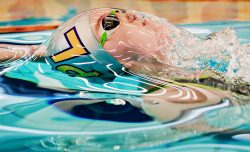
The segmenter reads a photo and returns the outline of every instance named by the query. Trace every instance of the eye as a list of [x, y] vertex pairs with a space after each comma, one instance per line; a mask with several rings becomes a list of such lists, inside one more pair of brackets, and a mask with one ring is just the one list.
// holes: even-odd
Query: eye
[[102, 26], [104, 30], [109, 31], [107, 30], [111, 30], [117, 27], [120, 23], [119, 19], [115, 16], [113, 15], [108, 15], [110, 16], [105, 16], [107, 17], [103, 18], [102, 22]]
[[101, 33], [107, 32], [105, 33], [107, 33], [107, 37], [108, 37], [114, 33], [118, 27], [120, 23], [119, 19], [114, 15], [109, 15], [105, 17], [104, 17], [101, 23], [100, 24]]

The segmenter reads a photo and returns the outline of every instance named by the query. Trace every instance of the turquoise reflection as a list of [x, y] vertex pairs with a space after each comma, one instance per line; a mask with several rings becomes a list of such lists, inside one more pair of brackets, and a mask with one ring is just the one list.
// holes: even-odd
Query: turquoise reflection
[[[124, 75], [119, 75], [107, 83], [100, 78], [87, 78], [71, 77], [59, 72], [52, 70], [48, 64], [40, 62], [29, 62], [13, 70], [7, 72], [1, 78], [1, 85], [7, 80], [9, 85], [1, 86], [0, 120], [0, 132], [3, 137], [0, 142], [3, 145], [0, 150], [4, 151], [11, 150], [26, 150], [28, 146], [31, 151], [36, 151], [89, 150], [101, 150], [105, 151], [115, 150], [142, 149], [142, 151], [200, 151], [201, 147], [207, 151], [249, 151], [249, 107], [248, 105], [249, 99], [242, 96], [233, 97], [229, 100], [225, 99], [213, 104], [186, 107], [182, 109], [176, 104], [163, 103], [159, 101], [144, 102], [143, 94], [150, 93], [153, 97], [154, 87], [160, 91], [154, 94], [159, 95], [163, 94], [167, 87], [172, 87], [181, 90], [183, 86], [175, 84], [170, 81], [164, 81], [150, 77], [146, 77], [132, 73], [123, 69]], [[201, 36], [205, 36], [213, 31], [216, 31], [224, 27], [231, 26], [235, 28], [239, 37], [241, 43], [249, 43], [249, 22], [217, 22], [213, 23], [208, 23], [184, 25], [178, 25]], [[44, 42], [50, 36], [50, 32], [32, 32], [25, 35], [12, 34], [0, 35], [4, 42], [35, 44]], [[163, 115], [171, 113], [174, 117], [155, 117], [155, 111], [149, 111], [150, 108], [154, 109], [161, 108]], [[16, 88], [18, 87], [31, 91], [34, 96], [29, 96]], [[217, 66], [216, 61], [211, 61], [211, 66]], [[20, 87], [18, 85], [25, 82], [28, 83]], [[41, 96], [42, 92], [50, 96]], [[109, 65], [110, 70], [112, 71], [112, 65]], [[171, 110], [179, 112], [174, 114]], [[219, 69], [223, 72], [223, 66]], [[155, 147], [151, 150], [149, 147]]]

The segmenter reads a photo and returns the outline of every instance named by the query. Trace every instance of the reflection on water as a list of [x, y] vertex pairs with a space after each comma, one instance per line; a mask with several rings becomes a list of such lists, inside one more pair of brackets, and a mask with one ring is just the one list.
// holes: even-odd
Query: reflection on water
[[[115, 150], [140, 149], [144, 151], [160, 151], [164, 150], [171, 151], [199, 151], [202, 147], [212, 151], [249, 151], [249, 116], [249, 98], [244, 91], [237, 91], [240, 86], [234, 86], [235, 91], [219, 84], [221, 82], [213, 78], [204, 78], [199, 81], [189, 81], [182, 79], [175, 80], [163, 79], [142, 75], [138, 75], [124, 68], [120, 69], [123, 74], [117, 74], [115, 68], [111, 65], [106, 66], [116, 77], [107, 82], [97, 78], [71, 77], [63, 73], [52, 70], [48, 64], [38, 61], [24, 63], [24, 59], [16, 59], [15, 65], [19, 63], [23, 66], [14, 67], [7, 62], [1, 64], [3, 69], [0, 81], [0, 115], [1, 151], [88, 151], [99, 150], [106, 151]], [[249, 22], [220, 22], [218, 23], [208, 23], [193, 25], [179, 25], [202, 37], [223, 27], [231, 26], [235, 28], [242, 44], [250, 41], [249, 35], [247, 35]], [[33, 36], [40, 42], [47, 38], [45, 33], [32, 33], [28, 35], [18, 35], [6, 38], [5, 41], [23, 39], [27, 44]], [[41, 36], [40, 40], [35, 36]]]

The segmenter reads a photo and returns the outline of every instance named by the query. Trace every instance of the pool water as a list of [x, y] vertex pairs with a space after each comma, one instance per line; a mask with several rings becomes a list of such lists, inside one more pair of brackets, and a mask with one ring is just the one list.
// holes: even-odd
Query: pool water
[[[206, 86], [202, 83], [198, 84], [183, 82], [181, 83], [142, 75], [138, 75], [129, 71], [122, 69], [126, 75], [119, 75], [114, 79], [104, 83], [99, 78], [90, 78], [86, 79], [66, 76], [62, 73], [54, 71], [47, 64], [40, 62], [27, 62], [21, 66], [12, 68], [11, 64], [8, 65], [8, 70], [2, 70], [0, 80], [0, 151], [111, 151], [171, 151], [224, 151], [250, 151], [250, 120], [249, 116], [250, 112], [250, 97], [246, 95], [234, 93], [224, 90], [219, 87]], [[172, 104], [164, 104], [164, 108], [160, 103], [144, 104], [142, 95], [150, 91], [144, 88], [150, 88], [152, 93], [157, 88], [159, 95], [166, 88], [184, 89], [188, 95], [189, 90], [183, 86], [188, 86], [201, 88], [215, 92], [223, 92], [232, 96], [224, 97], [215, 102], [194, 105]], [[243, 44], [250, 43], [250, 22], [224, 21], [222, 22], [212, 22], [197, 24], [193, 24], [177, 25], [183, 28], [202, 37], [204, 37], [215, 31], [218, 31], [226, 27], [233, 27], [236, 31], [239, 41]], [[54, 31], [40, 31], [38, 32], [16, 33], [1, 34], [0, 39], [2, 43], [12, 43], [39, 44], [44, 42]], [[112, 64], [109, 67], [112, 72]], [[160, 113], [160, 117], [154, 116]]]

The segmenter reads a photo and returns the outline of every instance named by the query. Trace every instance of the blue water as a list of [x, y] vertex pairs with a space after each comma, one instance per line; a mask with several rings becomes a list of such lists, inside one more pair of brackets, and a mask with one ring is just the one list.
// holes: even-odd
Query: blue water
[[[86, 79], [79, 79], [76, 77], [65, 77], [65, 74], [51, 70], [46, 64], [38, 62], [31, 62], [4, 73], [0, 78], [0, 151], [51, 151], [144, 151], [152, 152], [159, 151], [193, 151], [215, 152], [250, 151], [250, 120], [249, 97], [244, 95], [236, 95], [229, 99], [225, 98], [216, 104], [202, 106], [194, 108], [188, 108], [168, 121], [161, 121], [147, 114], [147, 111], [142, 110], [143, 103], [144, 86], [152, 86], [153, 88], [162, 86], [175, 87], [179, 86], [169, 81], [165, 81], [154, 78], [135, 75], [125, 70], [123, 71], [129, 75], [123, 76], [118, 76], [109, 83], [104, 84], [99, 80], [94, 78]], [[202, 37], [206, 36], [212, 32], [220, 30], [225, 27], [233, 27], [236, 31], [241, 44], [250, 43], [250, 22], [224, 21], [226, 22], [211, 22], [199, 24], [177, 25]], [[1, 34], [0, 39], [2, 43], [14, 43], [39, 44], [43, 42], [50, 36], [53, 31], [46, 31], [44, 32], [31, 32], [22, 34], [18, 33], [6, 34]], [[171, 110], [171, 107], [166, 107], [166, 110]], [[168, 112], [163, 109], [162, 112]]]

